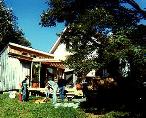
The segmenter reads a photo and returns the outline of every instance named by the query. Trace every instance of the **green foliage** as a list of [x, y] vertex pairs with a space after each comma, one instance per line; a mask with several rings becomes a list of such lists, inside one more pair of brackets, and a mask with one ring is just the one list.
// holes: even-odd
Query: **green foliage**
[[144, 47], [146, 47], [146, 37], [145, 33], [146, 27], [145, 25], [140, 25], [134, 29], [128, 36], [127, 34], [128, 38], [133, 39], [135, 40], [131, 40], [132, 42], [138, 45], [140, 45]]
[[[121, 71], [126, 65], [128, 62], [130, 65], [131, 72], [129, 75], [135, 73], [132, 68], [136, 68], [138, 67], [142, 68], [143, 62], [143, 54], [141, 44], [143, 43], [138, 43], [138, 40], [141, 40], [142, 36], [140, 37], [137, 35], [145, 33], [134, 33], [141, 29], [145, 27], [138, 27], [139, 21], [145, 17], [145, 11], [141, 9], [137, 3], [133, 0], [111, 0], [113, 1], [105, 0], [50, 0], [48, 3], [49, 7], [48, 10], [43, 12], [41, 16], [41, 26], [48, 27], [55, 26], [57, 22], [64, 22], [67, 27], [65, 31], [61, 34], [62, 43], [65, 43], [68, 51], [71, 52], [71, 56], [69, 56], [65, 62], [69, 68], [73, 68], [78, 73], [82, 73], [85, 75], [92, 69], [107, 68], [110, 70], [110, 74], [115, 77], [121, 77]], [[129, 4], [132, 7], [128, 7]], [[140, 74], [136, 75], [140, 77]]]
[[[89, 12], [90, 12], [97, 16], [96, 17], [97, 20], [95, 21], [100, 21], [99, 24], [100, 24], [103, 20], [105, 24], [111, 23], [109, 24], [114, 24], [116, 29], [116, 25], [118, 24], [118, 27], [131, 26], [131, 24], [135, 24], [141, 17], [139, 17], [139, 10], [138, 12], [123, 5], [125, 3], [127, 3], [131, 5], [136, 9], [136, 7], [134, 7], [138, 4], [135, 3], [135, 6], [134, 6], [132, 2], [129, 2], [132, 0], [111, 0], [113, 1], [105, 0], [49, 0], [48, 3], [49, 7], [47, 11], [44, 11], [41, 17], [41, 22], [43, 26], [55, 26], [56, 24], [56, 22], [61, 22], [65, 21], [66, 24], [73, 23], [71, 22], [77, 21], [78, 23], [79, 17]], [[95, 17], [93, 17], [91, 18], [89, 13], [87, 15], [89, 14], [89, 21], [95, 18]], [[107, 19], [110, 18], [108, 14], [109, 14], [112, 16], [113, 22], [111, 19]], [[105, 21], [109, 20], [111, 22], [105, 22]], [[95, 13], [95, 9], [98, 13], [98, 14]], [[103, 25], [103, 23], [101, 23], [102, 27]], [[86, 17], [85, 15], [85, 19], [86, 21]], [[121, 21], [122, 19], [122, 23]]]
[[128, 60], [130, 55], [131, 57], [132, 55], [136, 57], [138, 57], [142, 59], [143, 55], [142, 54], [142, 50], [140, 46], [133, 45], [130, 39], [128, 39], [126, 35], [116, 34], [117, 35], [113, 35], [109, 38], [109, 42], [105, 48], [104, 52], [105, 51], [104, 55], [105, 54], [109, 61], [113, 59], [111, 58], [117, 59], [119, 59]]
[[29, 41], [24, 38], [24, 34], [23, 33], [19, 28], [17, 25], [16, 21], [17, 19], [13, 14], [12, 9], [7, 8], [3, 1], [0, 1], [0, 51], [10, 42], [16, 43], [19, 44], [26, 46], [30, 46], [31, 45]]

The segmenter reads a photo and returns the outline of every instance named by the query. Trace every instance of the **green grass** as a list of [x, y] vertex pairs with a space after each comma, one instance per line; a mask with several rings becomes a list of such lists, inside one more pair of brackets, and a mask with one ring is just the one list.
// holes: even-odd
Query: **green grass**
[[8, 97], [8, 94], [0, 94], [0, 118], [84, 118], [86, 117], [84, 112], [80, 109], [68, 108], [58, 107], [60, 108], [54, 108], [54, 106], [50, 103], [44, 103], [38, 104], [33, 102], [33, 99], [28, 102], [21, 102], [17, 99], [19, 98], [12, 99]]
[[[75, 109], [71, 107], [62, 107], [54, 108], [54, 107], [51, 102], [44, 103], [40, 103], [40, 104], [34, 102], [37, 98], [32, 96], [28, 102], [20, 102], [17, 97], [14, 99], [9, 98], [8, 94], [0, 94], [0, 118], [132, 118], [127, 116], [129, 116], [129, 114], [130, 113], [126, 112], [110, 111], [106, 113], [94, 115], [93, 113], [88, 113], [82, 112], [84, 111], [79, 108]], [[138, 118], [140, 117], [135, 117]]]

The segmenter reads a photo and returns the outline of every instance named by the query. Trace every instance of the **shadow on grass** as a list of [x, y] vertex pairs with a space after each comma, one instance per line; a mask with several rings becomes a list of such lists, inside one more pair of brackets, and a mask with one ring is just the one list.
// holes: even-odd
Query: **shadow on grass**
[[109, 115], [110, 117], [111, 118], [145, 118], [145, 107], [146, 105], [144, 101], [144, 98], [135, 96], [132, 96], [132, 94], [126, 94], [122, 95], [114, 91], [102, 91], [101, 93], [96, 91], [89, 91], [89, 93], [87, 97], [87, 101], [86, 102], [82, 102], [80, 106], [86, 113], [91, 113], [97, 115]]

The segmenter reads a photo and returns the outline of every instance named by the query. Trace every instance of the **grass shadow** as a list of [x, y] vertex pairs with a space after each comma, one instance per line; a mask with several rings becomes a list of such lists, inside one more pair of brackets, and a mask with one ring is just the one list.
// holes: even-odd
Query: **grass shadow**
[[94, 91], [90, 91], [87, 97], [87, 101], [80, 104], [81, 109], [82, 109], [87, 113], [91, 113], [97, 115], [97, 114], [100, 115], [112, 114], [113, 116], [117, 116], [115, 117], [110, 117], [113, 118], [144, 118], [145, 116], [145, 107], [146, 105], [144, 100], [141, 99], [143, 98], [134, 98], [134, 96], [126, 95], [128, 94], [121, 95], [115, 92], [111, 91], [102, 91], [102, 94], [99, 93], [101, 92]]

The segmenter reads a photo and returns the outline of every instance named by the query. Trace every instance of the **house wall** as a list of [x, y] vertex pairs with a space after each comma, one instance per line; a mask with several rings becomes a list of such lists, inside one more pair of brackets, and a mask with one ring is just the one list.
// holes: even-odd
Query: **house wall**
[[19, 60], [15, 58], [11, 57], [9, 57], [8, 60], [8, 65], [7, 66], [8, 70], [6, 72], [8, 77], [4, 79], [6, 80], [5, 81], [7, 85], [6, 90], [11, 89], [9, 90], [14, 89], [18, 89], [19, 85], [19, 81], [21, 80], [21, 73], [22, 75], [21, 69], [21, 65]]
[[20, 63], [21, 67], [19, 67], [23, 70], [21, 70], [22, 74], [20, 76], [20, 82], [25, 79], [25, 78], [27, 75], [30, 76], [31, 64], [31, 62], [23, 62], [21, 61]]
[[0, 92], [2, 88], [1, 77], [1, 69], [2, 67], [1, 63], [1, 59], [0, 62]]
[[[66, 50], [66, 45], [62, 43], [61, 42], [53, 53], [54, 55], [54, 59], [63, 60], [64, 61], [67, 57], [68, 56], [72, 54], [70, 53]], [[72, 77], [73, 80], [72, 81], [75, 85], [76, 83], [77, 77], [76, 76], [73, 71], [74, 70], [71, 70], [66, 67], [65, 70], [64, 76], [67, 81], [70, 77], [69, 76], [73, 76]], [[70, 71], [72, 71], [72, 74], [71, 74], [68, 76], [67, 77], [67, 73]]]
[[54, 59], [65, 60], [68, 55], [70, 55], [70, 54], [67, 50], [66, 52], [66, 48], [65, 44], [61, 43], [63, 44], [60, 44], [54, 52], [53, 55], [54, 53]]
[[9, 48], [5, 49], [4, 53], [3, 51], [0, 57], [1, 66], [0, 73], [0, 91], [5, 91], [9, 90], [18, 89], [20, 88], [19, 83], [21, 83], [24, 79], [26, 75], [30, 75], [30, 64], [28, 63], [21, 62], [16, 58], [11, 57], [8, 55], [9, 51], [8, 49]]
[[8, 77], [7, 72], [8, 68], [7, 64], [8, 66], [8, 48], [6, 49], [1, 53], [0, 58], [1, 65], [0, 78], [1, 84], [0, 88], [1, 90], [0, 91], [6, 90], [8, 87], [7, 88], [8, 84], [7, 86], [6, 81]]

